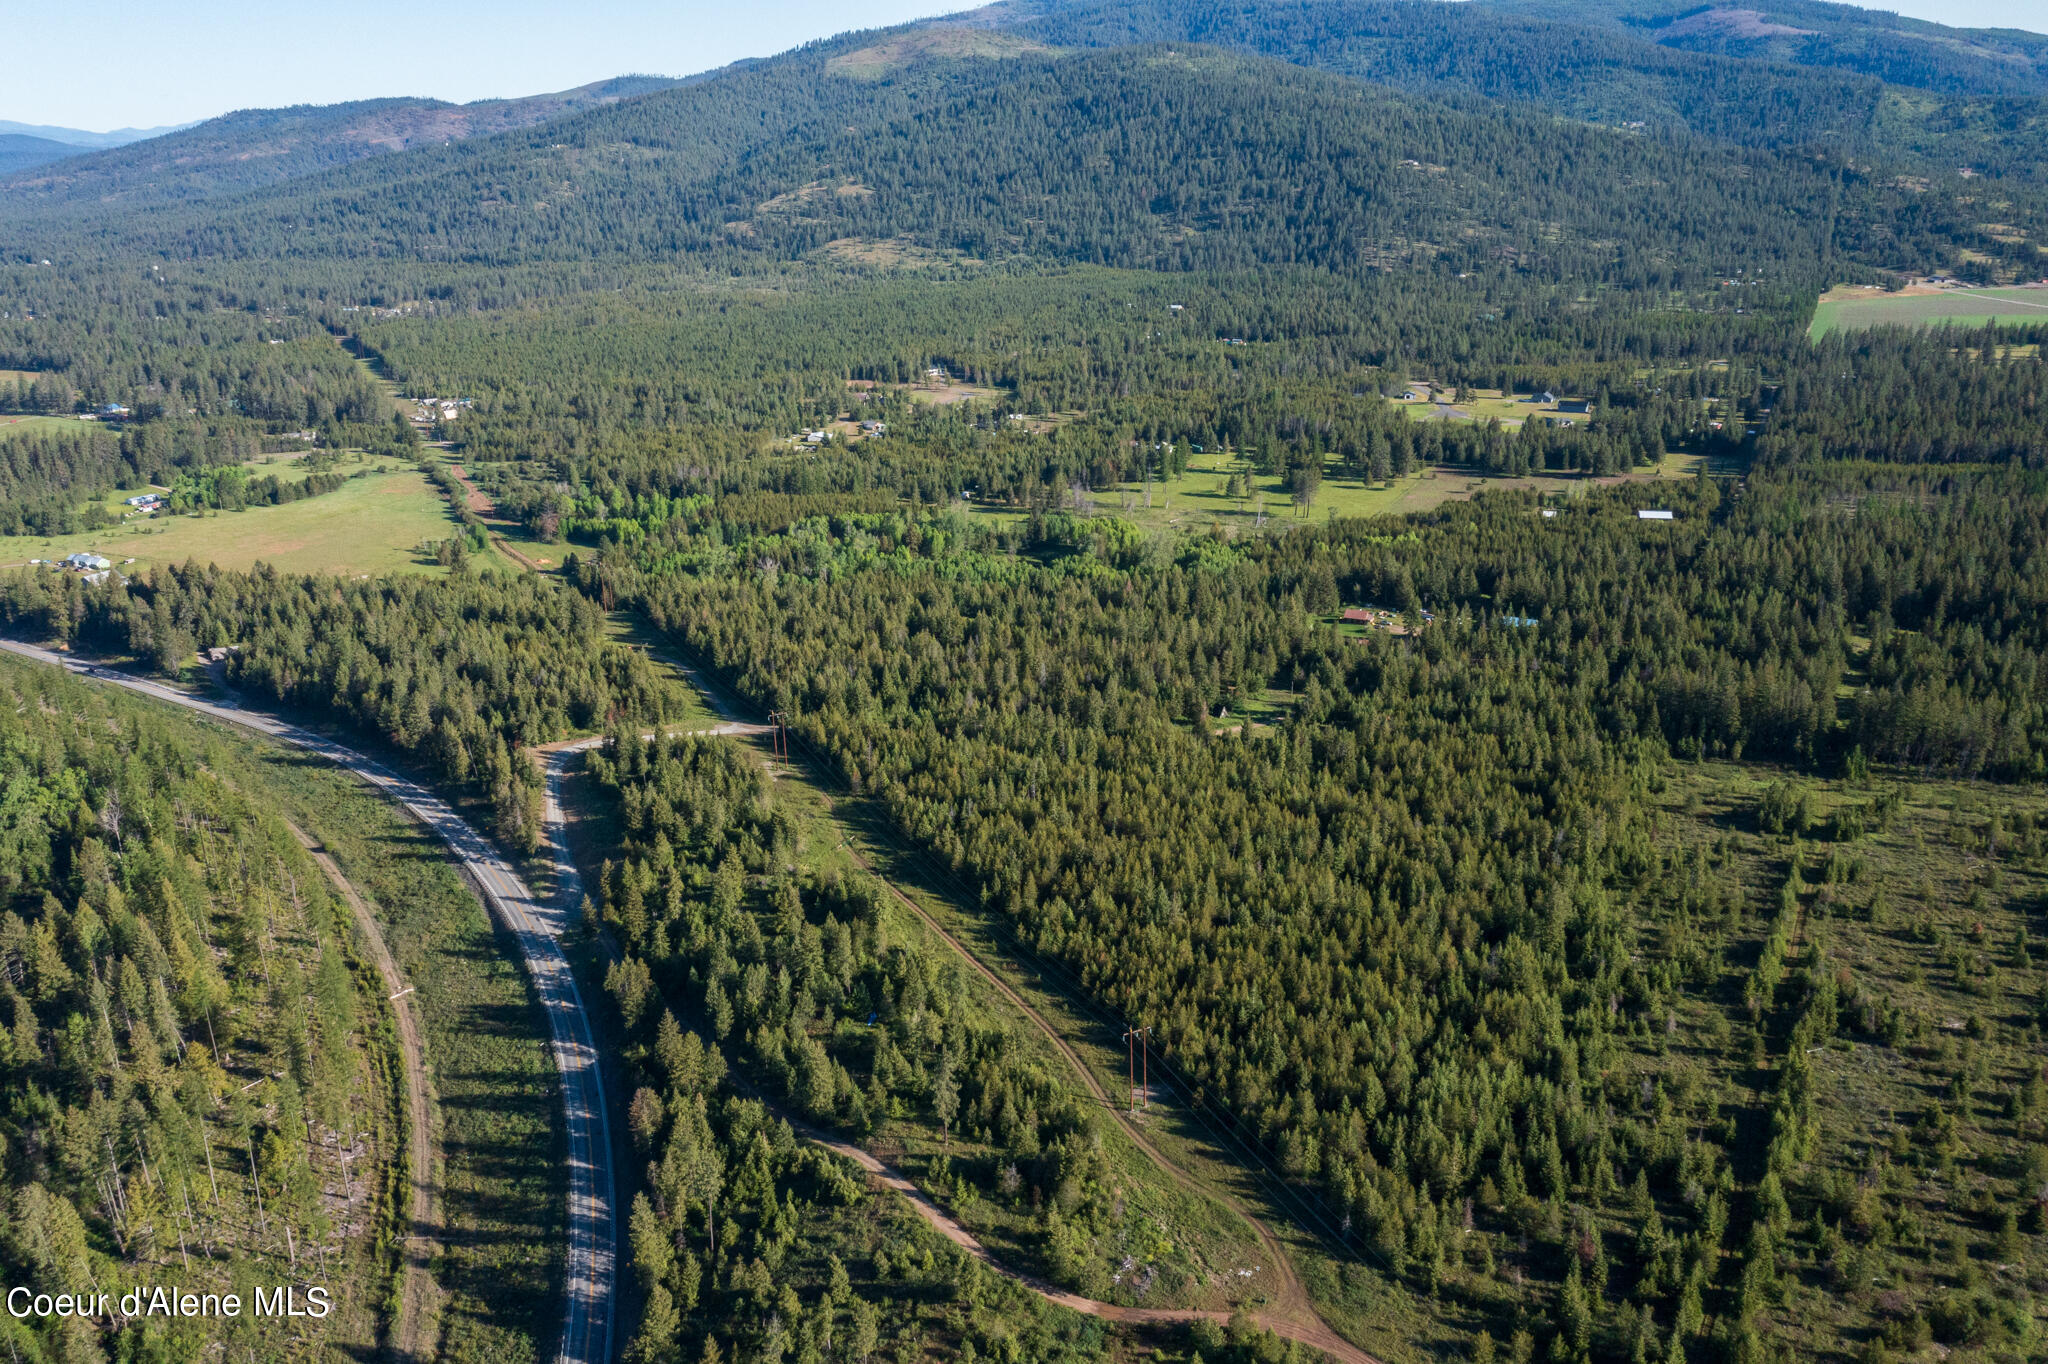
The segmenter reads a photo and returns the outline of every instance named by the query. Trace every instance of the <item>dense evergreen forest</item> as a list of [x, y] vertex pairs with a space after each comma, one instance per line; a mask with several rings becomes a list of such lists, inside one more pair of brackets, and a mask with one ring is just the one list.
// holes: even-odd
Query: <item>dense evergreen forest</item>
[[1975, 45], [1944, 38], [1917, 41], [1882, 32], [1845, 5], [1813, 5], [1833, 34], [1801, 15], [1774, 25], [1792, 31], [1741, 52], [1745, 10], [1715, 24], [1692, 5], [1689, 25], [1676, 4], [1659, 17], [1650, 6], [1523, 0], [1449, 7], [1353, 0], [1292, 0], [1251, 7], [1222, 2], [1148, 3], [1060, 5], [1016, 14], [1014, 33], [1058, 47], [1106, 47], [1135, 42], [1196, 42], [1253, 52], [1402, 88], [1530, 103], [1598, 124], [1685, 132], [1745, 146], [1808, 147], [1913, 158], [1952, 174], [1959, 165], [2039, 183], [2047, 90], [2037, 39], [2029, 61], [2025, 35], [1986, 35]]
[[1885, 11], [1805, 0], [1780, 0], [1757, 13], [1762, 24], [1747, 24], [1744, 11], [1702, 6], [1685, 0], [1491, 0], [1496, 8], [1567, 21], [1624, 27], [1668, 47], [1863, 72], [1896, 84], [1960, 95], [2048, 94], [2048, 43], [2041, 34], [2011, 28], [1970, 30], [1965, 36], [1943, 26]]
[[[263, 1359], [307, 1358], [324, 1349], [372, 1348], [389, 1311], [394, 1186], [383, 1178], [396, 1154], [395, 1051], [378, 1018], [376, 979], [357, 959], [353, 926], [320, 872], [277, 817], [208, 769], [206, 751], [157, 716], [36, 666], [0, 662], [0, 746], [7, 778], [0, 806], [0, 986], [4, 996], [6, 1225], [0, 1244], [10, 1282], [49, 1292], [152, 1289], [241, 1297], [241, 1315], [141, 1321], [118, 1339], [119, 1358], [198, 1358], [219, 1347]], [[86, 1317], [20, 1320], [0, 1318], [15, 1356], [26, 1361], [101, 1362], [114, 1342]], [[324, 1283], [338, 1310], [300, 1323], [295, 1344], [255, 1318], [254, 1288]]]
[[[1823, 290], [1943, 276], [2012, 285], [2048, 270], [2038, 43], [1954, 38], [1793, 0], [1755, 47], [1711, 12], [1562, 0], [1451, 7], [1340, 1], [1315, 5], [1011, 3], [962, 23], [849, 35], [595, 110], [158, 207], [0, 196], [0, 407], [51, 416], [125, 405], [121, 422], [0, 433], [0, 532], [85, 529], [94, 496], [154, 481], [185, 506], [262, 505], [332, 484], [242, 477], [240, 465], [285, 440], [413, 457], [462, 505], [466, 533], [413, 576], [375, 580], [182, 565], [94, 583], [56, 570], [0, 577], [0, 628], [180, 675], [197, 649], [233, 645], [223, 678], [257, 703], [338, 727], [467, 802], [516, 853], [536, 851], [544, 792], [536, 746], [593, 734], [585, 923], [628, 1079], [631, 1360], [1107, 1359], [1128, 1343], [997, 1281], [804, 1139], [926, 1134], [942, 1148], [905, 1165], [937, 1203], [1001, 1216], [1020, 1267], [1066, 1289], [1130, 1304], [1133, 1265], [1184, 1271], [1187, 1249], [1148, 1244], [1100, 1114], [1011, 1027], [979, 1012], [951, 959], [891, 934], [880, 880], [814, 866], [785, 793], [740, 742], [642, 733], [692, 712], [635, 632], [790, 725], [799, 780], [862, 812], [953, 907], [1097, 1016], [1148, 1026], [1164, 1084], [1276, 1188], [1324, 1306], [1381, 1357], [1757, 1363], [2039, 1358], [2048, 1208], [2048, 805], [2048, 325], [1806, 332]], [[158, 1106], [136, 1075], [205, 1065], [184, 952], [259, 953], [212, 987], [239, 1010], [218, 1045], [294, 1058], [236, 1130], [257, 1161], [369, 1064], [328, 990], [332, 916], [278, 906], [296, 854], [247, 861], [235, 897], [205, 898], [214, 852], [276, 834], [170, 743], [67, 692], [15, 710], [13, 926], [20, 1085], [9, 1192], [66, 1204], [91, 1255], [133, 1254], [144, 1193], [64, 1162], [74, 1109], [171, 1187], [206, 1096]], [[1204, 1326], [1161, 1336], [1165, 1358], [1274, 1359], [1274, 1343]], [[424, 447], [389, 388], [465, 402]], [[503, 535], [544, 546], [552, 572], [483, 572]], [[133, 957], [150, 1049], [110, 1029]], [[273, 977], [311, 993], [289, 1039]]]

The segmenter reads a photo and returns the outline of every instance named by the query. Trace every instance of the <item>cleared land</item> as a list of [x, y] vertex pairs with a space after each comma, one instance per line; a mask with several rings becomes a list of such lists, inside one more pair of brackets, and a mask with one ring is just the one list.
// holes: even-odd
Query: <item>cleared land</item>
[[[409, 465], [385, 461], [372, 473], [351, 480], [334, 492], [285, 504], [234, 511], [138, 518], [120, 527], [52, 537], [0, 537], [0, 565], [19, 565], [32, 558], [59, 559], [78, 550], [102, 554], [118, 566], [131, 557], [141, 566], [210, 561], [224, 568], [247, 569], [260, 560], [286, 572], [369, 574], [441, 571], [435, 563], [413, 552], [422, 541], [445, 539], [459, 531], [442, 492]], [[283, 462], [251, 467], [287, 480], [295, 476], [294, 466]], [[109, 495], [107, 505], [119, 508], [130, 491]]]
[[2048, 286], [2036, 284], [2002, 288], [1962, 288], [1904, 291], [1897, 293], [1867, 290], [1834, 290], [1819, 303], [1808, 332], [1816, 340], [1834, 330], [1860, 330], [1882, 325], [1930, 326], [1935, 325], [2048, 324]]
[[1497, 418], [1505, 428], [1518, 428], [1530, 417], [1548, 415], [1583, 424], [1589, 420], [1588, 414], [1561, 414], [1558, 401], [1536, 402], [1529, 397], [1492, 389], [1470, 389], [1462, 401], [1456, 399], [1454, 390], [1431, 391], [1418, 385], [1416, 399], [1394, 398], [1391, 403], [1411, 419], [1483, 422]]
[[[1434, 466], [1378, 484], [1326, 476], [1310, 508], [1298, 507], [1282, 478], [1251, 473], [1233, 452], [1206, 452], [1192, 456], [1188, 470], [1178, 479], [1154, 482], [1148, 508], [1143, 483], [1117, 485], [1084, 493], [1083, 502], [1092, 514], [1117, 515], [1149, 530], [1196, 530], [1214, 523], [1232, 530], [1259, 530], [1262, 504], [1265, 530], [1312, 521], [1425, 511], [1489, 491], [1526, 490], [1554, 496], [1580, 496], [1596, 487], [1624, 481], [1696, 477], [1703, 456], [1674, 453], [1658, 466], [1604, 479], [1577, 474], [1545, 474], [1522, 477], [1496, 476], [1465, 468]], [[1002, 520], [1021, 519], [1024, 514], [1011, 506], [976, 505], [975, 515]], [[1228, 488], [1233, 474], [1245, 479], [1245, 495], [1233, 498]], [[1739, 472], [1716, 462], [1711, 471], [1717, 474]], [[1074, 509], [1071, 494], [1063, 500], [1064, 510]]]
[[[0, 436], [14, 431], [45, 430], [64, 427], [83, 430], [83, 425], [74, 419], [39, 415], [0, 414]], [[4, 381], [8, 372], [0, 372], [0, 381]]]

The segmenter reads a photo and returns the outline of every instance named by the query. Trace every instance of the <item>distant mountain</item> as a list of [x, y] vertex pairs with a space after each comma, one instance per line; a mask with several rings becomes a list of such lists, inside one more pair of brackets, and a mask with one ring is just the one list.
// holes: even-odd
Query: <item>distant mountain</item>
[[1856, 72], [1899, 85], [1959, 96], [2048, 95], [2048, 34], [2008, 29], [1957, 28], [1860, 7], [1817, 0], [1738, 0], [1717, 4], [1688, 0], [1485, 0], [1492, 8], [1550, 19], [1621, 27], [1660, 45], [1681, 50]]
[[0, 177], [52, 161], [79, 154], [79, 148], [46, 138], [10, 133], [0, 133]]
[[0, 199], [18, 205], [84, 203], [149, 203], [198, 199], [256, 188], [367, 157], [518, 129], [675, 85], [664, 77], [629, 75], [549, 94], [457, 105], [430, 99], [392, 98], [328, 105], [238, 111], [158, 137], [83, 155], [19, 171], [0, 180]]
[[0, 120], [0, 135], [21, 135], [58, 143], [73, 149], [102, 149], [115, 147], [183, 130], [196, 125], [190, 123], [144, 129], [124, 128], [106, 132], [98, 132], [47, 125], [34, 125]]
[[[1678, 39], [1713, 32], [1710, 6], [1697, 6], [1689, 23], [1619, 19], [1623, 0], [1488, 0], [1454, 4], [1431, 0], [1155, 0], [1007, 0], [944, 22], [999, 30], [1056, 48], [1108, 48], [1138, 42], [1200, 42], [1432, 94], [1467, 95], [1540, 106], [1579, 120], [1663, 132], [1682, 131], [1755, 148], [1824, 147], [1858, 155], [1913, 158], [1945, 171], [1965, 166], [1984, 172], [2040, 179], [2048, 162], [2048, 95], [1989, 93], [1990, 86], [2026, 86], [2031, 35], [2016, 35], [2009, 70], [1995, 82], [1979, 54], [1974, 93], [1950, 95], [1888, 84], [1874, 75], [1833, 65], [1796, 66], [1763, 56], [1685, 50], [1653, 39], [1679, 25]], [[1859, 9], [1801, 2], [1795, 16], [1810, 24]], [[1982, 33], [1923, 25], [1965, 47]], [[1761, 43], [1785, 24], [1770, 19], [1750, 27]]]
[[94, 214], [91, 223], [50, 216], [51, 254], [112, 253], [232, 264], [289, 258], [343, 292], [414, 297], [441, 287], [444, 267], [568, 267], [602, 272], [633, 263], [692, 261], [711, 269], [908, 254], [987, 262], [1081, 262], [1150, 269], [1252, 269], [1279, 264], [1334, 269], [1512, 270], [1529, 279], [1598, 279], [1635, 286], [1745, 266], [1777, 279], [1819, 280], [1828, 254], [1927, 260], [1960, 232], [1951, 204], [1884, 180], [1843, 182], [1825, 162], [1581, 123], [1476, 99], [1447, 103], [1278, 61], [1182, 42], [1079, 52], [979, 31], [860, 34], [539, 127], [336, 166], [233, 199]]

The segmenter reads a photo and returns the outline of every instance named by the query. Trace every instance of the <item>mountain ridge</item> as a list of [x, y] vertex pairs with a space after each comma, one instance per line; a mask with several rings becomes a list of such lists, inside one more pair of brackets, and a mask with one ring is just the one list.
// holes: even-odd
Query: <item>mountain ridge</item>
[[546, 94], [457, 104], [419, 97], [391, 97], [334, 104], [239, 110], [148, 140], [80, 153], [0, 179], [0, 199], [49, 203], [92, 202], [156, 203], [251, 189], [363, 158], [436, 142], [456, 141], [524, 127], [671, 87], [677, 82], [663, 76], [626, 75]]

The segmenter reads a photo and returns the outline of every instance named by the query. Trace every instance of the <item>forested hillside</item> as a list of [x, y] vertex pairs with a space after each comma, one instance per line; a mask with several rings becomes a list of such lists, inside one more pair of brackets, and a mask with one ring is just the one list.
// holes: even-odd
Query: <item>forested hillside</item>
[[1796, 49], [1811, 65], [1788, 67], [1783, 42], [1712, 42], [1758, 24], [1753, 10], [1732, 10], [1732, 24], [1714, 25], [1696, 11], [1680, 24], [1661, 27], [1639, 9], [1569, 3], [1441, 4], [1388, 0], [1292, 0], [1254, 7], [1222, 3], [1080, 3], [992, 8], [975, 16], [1044, 43], [1096, 47], [1136, 42], [1198, 42], [1261, 54], [1408, 89], [1534, 103], [1571, 117], [1606, 125], [1690, 133], [1743, 145], [1910, 157], [1951, 174], [1959, 165], [2036, 181], [2048, 125], [2039, 46], [1986, 34], [1998, 47], [1973, 49], [1948, 30], [1927, 42], [1881, 38], [1847, 6], [1813, 5], [1853, 38], [1815, 38]]
[[1954, 95], [2048, 95], [2048, 43], [2040, 33], [2014, 29], [1958, 28], [1919, 20], [1884, 10], [1816, 0], [1786, 0], [1766, 5], [1704, 4], [1683, 0], [1489, 0], [1494, 8], [1572, 21], [1622, 26], [1667, 47], [1862, 72], [1898, 85], [1914, 86]]
[[44, 138], [14, 133], [0, 133], [0, 177], [38, 165], [78, 154], [78, 148]]
[[[418, 146], [437, 145], [533, 125], [664, 88], [674, 83], [658, 76], [624, 76], [556, 93], [459, 105], [424, 99], [383, 99], [333, 105], [238, 111], [156, 137], [110, 149], [66, 148], [63, 163], [0, 180], [0, 200], [17, 211], [88, 205], [151, 203], [225, 196], [361, 159]], [[60, 160], [46, 155], [21, 167]], [[0, 162], [0, 173], [17, 169]]]
[[5, 1009], [4, 1230], [0, 1244], [9, 1280], [44, 1292], [147, 1289], [241, 1296], [240, 1316], [149, 1320], [118, 1335], [90, 1318], [4, 1319], [10, 1346], [21, 1360], [99, 1361], [141, 1352], [169, 1357], [227, 1347], [273, 1355], [272, 1325], [256, 1320], [253, 1289], [295, 1284], [303, 1311], [308, 1284], [323, 1284], [336, 1310], [294, 1324], [304, 1340], [332, 1350], [372, 1349], [389, 1320], [395, 1187], [384, 1178], [397, 1156], [393, 1045], [378, 1021], [382, 998], [357, 956], [353, 926], [320, 872], [277, 817], [208, 768], [205, 750], [157, 716], [35, 666], [0, 661], [0, 960]]
[[[1661, 287], [1674, 272], [1725, 274], [1742, 264], [1805, 277], [1836, 254], [1911, 253], [1960, 236], [1988, 255], [2010, 251], [1949, 201], [1848, 167], [1656, 139], [1483, 106], [1435, 105], [1274, 61], [1188, 48], [1134, 47], [1085, 56], [945, 61], [881, 82], [832, 75], [820, 50], [522, 133], [331, 173], [248, 199], [225, 214], [191, 208], [119, 220], [125, 248], [179, 259], [251, 262], [278, 255], [349, 263], [344, 278], [410, 279], [422, 261], [448, 264], [689, 259], [714, 264], [785, 260], [841, 239], [896, 239], [979, 258], [1039, 257], [1182, 270], [1299, 263], [1342, 269], [1429, 262], [1461, 270], [1503, 260], [1537, 273]], [[50, 251], [98, 252], [50, 219]], [[2008, 210], [2031, 233], [2039, 203], [2024, 196]], [[1784, 111], [1741, 99], [1725, 103], [1780, 122]], [[1747, 244], [1741, 261], [1723, 259], [1736, 240]]]

